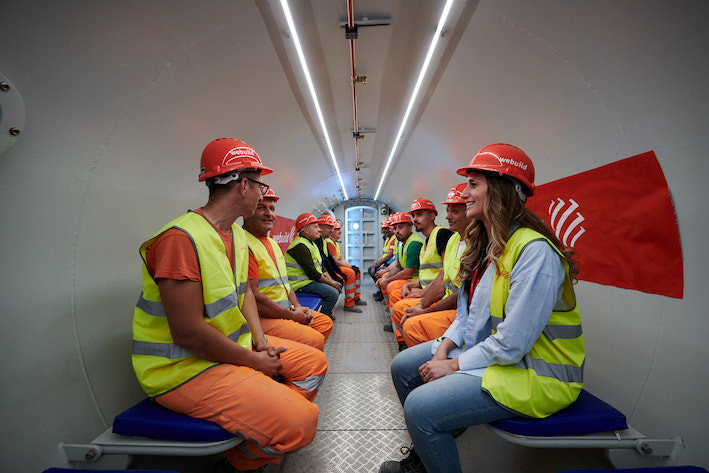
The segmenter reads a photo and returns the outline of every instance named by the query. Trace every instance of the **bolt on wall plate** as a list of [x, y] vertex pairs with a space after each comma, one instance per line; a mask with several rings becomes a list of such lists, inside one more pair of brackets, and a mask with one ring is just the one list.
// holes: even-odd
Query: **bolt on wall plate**
[[0, 155], [14, 145], [21, 138], [25, 125], [25, 105], [19, 92], [9, 79], [0, 73]]

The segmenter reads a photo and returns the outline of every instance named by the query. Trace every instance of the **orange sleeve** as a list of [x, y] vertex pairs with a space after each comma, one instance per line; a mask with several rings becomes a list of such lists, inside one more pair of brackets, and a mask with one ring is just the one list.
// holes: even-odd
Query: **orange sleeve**
[[155, 279], [162, 278], [180, 280], [186, 280], [201, 281], [201, 274], [195, 250], [189, 237], [181, 230], [173, 228], [160, 235], [150, 247], [146, 256], [146, 263], [148, 271]]
[[259, 272], [257, 260], [250, 250], [249, 251], [249, 262], [248, 275], [248, 279], [259, 279]]
[[328, 242], [328, 254], [334, 257], [338, 256], [337, 255], [337, 251], [335, 246], [332, 242]]

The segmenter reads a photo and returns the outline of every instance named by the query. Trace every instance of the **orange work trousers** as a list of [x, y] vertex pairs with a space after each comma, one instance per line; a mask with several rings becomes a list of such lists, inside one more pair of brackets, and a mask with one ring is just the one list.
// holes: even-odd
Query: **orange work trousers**
[[319, 411], [317, 406], [312, 402], [327, 370], [327, 359], [322, 352], [312, 347], [270, 335], [268, 342], [274, 346], [288, 346], [287, 350], [279, 355], [283, 367], [279, 373], [283, 379], [282, 384], [250, 367], [227, 364], [220, 364], [208, 369], [174, 389], [155, 398], [158, 403], [174, 411], [214, 422], [235, 435], [242, 436], [245, 440], [235, 447], [227, 451], [227, 460], [238, 470], [256, 469], [270, 462], [279, 463], [286, 453], [297, 450], [311, 443], [315, 436]]
[[443, 335], [447, 329], [456, 318], [457, 309], [451, 309], [423, 314], [408, 318], [403, 324], [403, 339], [407, 346], [410, 347], [428, 341], [433, 340]]
[[312, 311], [313, 318], [309, 326], [288, 319], [260, 317], [261, 326], [265, 334], [289, 340], [296, 341], [303, 344], [308, 345], [323, 351], [325, 341], [329, 336], [333, 328], [333, 321], [326, 315], [316, 311]]
[[344, 286], [345, 299], [344, 303], [345, 307], [352, 307], [355, 305], [355, 301], [360, 298], [360, 289], [361, 273], [357, 274], [353, 269], [343, 266], [339, 266], [340, 270], [345, 274], [346, 278]]
[[401, 288], [410, 281], [406, 279], [396, 279], [398, 280], [391, 281], [382, 292], [385, 298], [387, 307], [392, 308], [395, 303], [401, 300]]
[[402, 325], [401, 320], [405, 313], [406, 308], [414, 307], [422, 298], [406, 298], [398, 301], [393, 305], [391, 313], [391, 320], [397, 342], [405, 341], [402, 334]]

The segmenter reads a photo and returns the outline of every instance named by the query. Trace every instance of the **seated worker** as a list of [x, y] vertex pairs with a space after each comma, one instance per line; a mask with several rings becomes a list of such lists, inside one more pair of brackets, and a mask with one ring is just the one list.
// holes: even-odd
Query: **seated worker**
[[404, 309], [415, 306], [426, 292], [432, 292], [431, 299], [438, 301], [443, 295], [442, 285], [437, 292], [429, 291], [431, 283], [435, 280], [437, 275], [442, 272], [445, 249], [448, 242], [453, 233], [449, 230], [435, 224], [437, 213], [435, 206], [430, 200], [418, 198], [411, 205], [410, 215], [413, 219], [414, 228], [426, 238], [419, 256], [419, 271], [418, 278], [403, 285], [400, 294], [402, 299], [398, 300], [397, 293], [390, 294], [390, 303], [392, 304], [391, 325], [385, 325], [385, 330], [393, 329], [400, 350], [406, 348], [401, 331], [401, 319], [404, 314]]
[[331, 233], [333, 220], [335, 219], [328, 214], [323, 214], [317, 220], [320, 233], [319, 237], [314, 242], [320, 253], [323, 267], [326, 272], [337, 282], [344, 288], [346, 279], [346, 275], [342, 272], [328, 252], [325, 239]]
[[400, 244], [397, 254], [397, 260], [395, 264], [387, 270], [388, 274], [380, 278], [376, 284], [381, 289], [387, 304], [387, 309], [391, 310], [391, 301], [392, 297], [396, 297], [396, 301], [400, 299], [401, 287], [408, 282], [417, 278], [419, 269], [419, 254], [423, 244], [423, 239], [418, 235], [413, 232], [413, 223], [410, 216], [401, 212], [398, 212], [393, 215], [392, 220], [396, 237]]
[[[209, 195], [206, 205], [172, 220], [139, 248], [142, 259], [142, 291], [134, 312], [132, 362], [137, 378], [145, 392], [160, 405], [180, 413], [214, 422], [226, 430], [245, 439], [240, 445], [229, 450], [220, 468], [225, 471], [256, 469], [270, 462], [279, 463], [283, 455], [308, 445], [316, 434], [318, 407], [312, 402], [327, 370], [327, 359], [321, 351], [309, 346], [276, 337], [264, 338], [252, 292], [247, 282], [248, 254], [245, 232], [235, 222], [237, 217], [251, 217], [269, 186], [261, 182], [261, 175], [273, 172], [263, 165], [256, 151], [244, 142], [231, 138], [221, 138], [208, 143], [202, 154], [198, 180], [207, 184]], [[273, 381], [278, 374], [284, 383]]]
[[414, 445], [407, 459], [382, 463], [379, 473], [423, 472], [462, 473], [453, 430], [521, 415], [536, 418], [544, 418], [568, 406], [577, 399], [583, 383], [584, 345], [579, 310], [572, 286], [576, 273], [572, 250], [564, 248], [554, 233], [542, 220], [525, 206], [526, 198], [534, 192], [534, 166], [528, 156], [520, 149], [505, 143], [485, 146], [458, 174], [467, 176], [467, 185], [461, 196], [466, 202], [466, 216], [475, 220], [465, 231], [466, 248], [460, 260], [460, 287], [456, 318], [439, 341], [430, 341], [409, 348], [397, 354], [391, 365], [392, 378], [403, 409], [408, 432]]
[[[396, 252], [396, 237], [390, 224], [390, 215], [381, 223], [381, 231], [384, 240], [382, 252], [379, 258], [368, 268], [368, 272], [375, 283], [379, 277], [378, 274], [382, 268], [386, 267], [393, 258]], [[374, 295], [374, 299], [377, 301], [382, 301], [384, 297], [380, 289]]]
[[321, 236], [315, 243], [320, 251], [324, 266], [331, 277], [342, 284], [345, 294], [344, 311], [349, 312], [361, 313], [363, 311], [355, 305], [355, 293], [356, 283], [355, 278], [338, 265], [334, 255], [334, 247], [332, 251], [328, 243], [332, 242], [330, 238], [336, 220], [328, 214], [323, 214], [317, 219], [320, 230]]
[[257, 207], [253, 216], [244, 219], [244, 227], [250, 252], [249, 257], [249, 284], [254, 295], [260, 317], [260, 322], [265, 334], [299, 342], [323, 350], [325, 341], [332, 331], [333, 325], [332, 320], [326, 315], [301, 306], [289, 283], [283, 252], [275, 241], [268, 236], [274, 225], [276, 216], [275, 205], [279, 198], [270, 188]]
[[342, 285], [331, 277], [323, 267], [321, 255], [314, 242], [320, 237], [319, 226], [315, 217], [309, 213], [303, 213], [296, 220], [295, 228], [298, 235], [291, 243], [286, 251], [285, 257], [288, 279], [294, 291], [314, 294], [322, 299], [321, 311], [335, 321], [332, 312], [342, 290]]
[[[467, 184], [463, 183], [452, 188], [443, 204], [447, 206], [446, 218], [449, 223], [449, 228], [453, 233], [447, 244], [443, 261], [443, 269], [429, 286], [427, 291], [417, 303], [412, 307], [405, 308], [401, 321], [402, 333], [405, 345], [409, 347], [437, 338], [442, 335], [456, 317], [457, 298], [460, 284], [457, 280], [457, 276], [460, 264], [460, 256], [465, 248], [465, 243], [461, 239], [461, 235], [472, 221], [465, 214], [465, 202], [460, 196]], [[443, 297], [439, 301], [437, 295], [443, 290]]]
[[356, 307], [358, 305], [366, 305], [368, 304], [360, 299], [361, 273], [358, 267], [351, 264], [343, 258], [340, 246], [338, 242], [341, 235], [341, 227], [338, 222], [328, 215], [328, 220], [323, 228], [321, 224], [321, 229], [325, 238], [324, 240], [328, 255], [332, 259], [339, 269], [346, 276], [345, 287], [345, 311], [358, 312], [362, 312], [362, 310]]

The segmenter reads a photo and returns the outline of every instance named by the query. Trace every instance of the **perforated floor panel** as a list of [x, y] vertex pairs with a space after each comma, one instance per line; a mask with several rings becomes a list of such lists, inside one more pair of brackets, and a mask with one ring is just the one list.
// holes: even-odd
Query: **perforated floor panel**
[[369, 305], [359, 306], [363, 313], [351, 313], [342, 311], [342, 301], [336, 307], [334, 329], [325, 346], [329, 364], [328, 373], [315, 402], [320, 408], [318, 431], [314, 442], [300, 451], [289, 454], [284, 460], [281, 469], [281, 473], [344, 472], [376, 472], [383, 461], [401, 459], [400, 447], [409, 445], [410, 441], [403, 418], [403, 412], [391, 380], [389, 368], [391, 361], [398, 351], [393, 335], [382, 330], [384, 318], [384, 305], [373, 300], [374, 285], [362, 286], [362, 297]]

